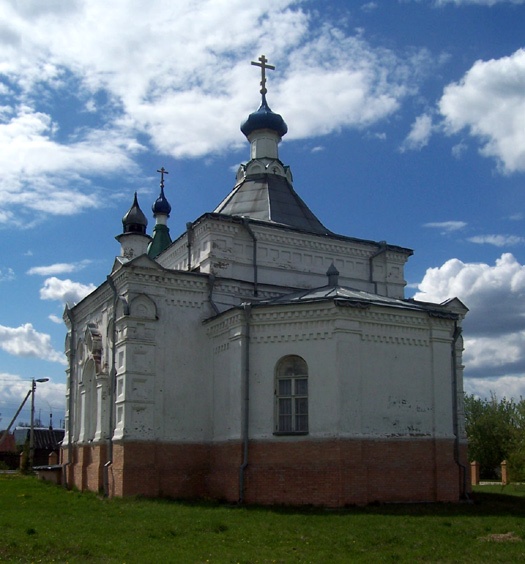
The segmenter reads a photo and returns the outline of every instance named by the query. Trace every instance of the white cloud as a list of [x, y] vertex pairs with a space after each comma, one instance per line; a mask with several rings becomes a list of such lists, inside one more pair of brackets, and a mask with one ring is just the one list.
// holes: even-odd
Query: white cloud
[[459, 160], [467, 150], [468, 148], [467, 144], [463, 142], [461, 142], [453, 146], [451, 151], [453, 156], [457, 159]]
[[136, 168], [128, 154], [134, 141], [117, 136], [117, 132], [85, 132], [83, 137], [67, 144], [56, 141], [56, 126], [48, 115], [24, 106], [16, 109], [15, 114], [0, 122], [0, 165], [3, 172], [0, 181], [0, 222], [11, 222], [16, 218], [7, 210], [11, 207], [54, 215], [70, 215], [101, 205], [97, 191], [86, 178], [92, 174], [107, 175], [124, 167], [133, 172]]
[[524, 369], [524, 358], [525, 330], [512, 333], [494, 334], [487, 337], [468, 338], [468, 331], [467, 334], [467, 346], [465, 356], [465, 361], [468, 365], [469, 371], [480, 372], [489, 368], [497, 373], [506, 373], [514, 366], [514, 372], [522, 372]]
[[414, 299], [441, 303], [449, 298], [457, 297], [463, 301], [470, 311], [464, 323], [466, 374], [473, 377], [480, 376], [496, 376], [525, 374], [525, 267], [519, 263], [511, 253], [504, 253], [493, 266], [481, 263], [465, 263], [457, 259], [451, 259], [440, 267], [428, 269], [419, 287], [420, 292], [415, 295]]
[[365, 12], [371, 12], [377, 9], [379, 7], [378, 6], [377, 2], [373, 1], [371, 1], [366, 3], [361, 6], [361, 10]]
[[[365, 127], [389, 116], [397, 110], [403, 98], [414, 93], [422, 71], [426, 73], [431, 59], [425, 51], [397, 56], [391, 50], [374, 48], [359, 35], [351, 36], [310, 14], [300, 0], [273, 0], [264, 4], [242, 0], [196, 0], [192, 2], [110, 3], [100, 0], [43, 3], [30, 0], [23, 3], [1, 3], [0, 74], [6, 96], [6, 109], [0, 113], [0, 222], [27, 224], [20, 216], [20, 210], [39, 218], [39, 214], [72, 214], [101, 205], [103, 195], [97, 191], [96, 175], [112, 175], [123, 169], [133, 175], [135, 154], [143, 149], [143, 138], [158, 152], [176, 157], [199, 157], [233, 148], [244, 142], [238, 130], [238, 116], [246, 116], [258, 106], [257, 71], [247, 63], [263, 51], [278, 70], [269, 77], [269, 103], [284, 115], [290, 127], [289, 139], [318, 136], [347, 127]], [[50, 109], [56, 101], [77, 116], [78, 128], [72, 132], [67, 119]], [[310, 93], [297, 104], [297, 92]], [[245, 87], [251, 76], [253, 88]]]
[[71, 305], [77, 303], [96, 289], [96, 286], [92, 284], [86, 285], [80, 283], [74, 282], [70, 279], [62, 280], [55, 277], [51, 277], [45, 280], [43, 288], [40, 291], [40, 298], [44, 300], [55, 300], [59, 301], [65, 305], [67, 304]]
[[[9, 423], [24, 399], [31, 388], [31, 379], [8, 373], [0, 372], [0, 409], [1, 419], [0, 428], [6, 428]], [[49, 408], [55, 416], [63, 417], [65, 405], [65, 384], [55, 383], [51, 377], [48, 382], [37, 384], [37, 391], [35, 395], [35, 407], [40, 411], [41, 407], [46, 413]], [[17, 421], [24, 420], [28, 420], [30, 415], [30, 399], [28, 399]], [[47, 377], [44, 375], [38, 375], [38, 378]], [[54, 419], [55, 424], [59, 423], [55, 417]]]
[[522, 397], [525, 397], [525, 377], [515, 376], [503, 376], [499, 378], [490, 378], [486, 379], [478, 378], [469, 378], [464, 380], [464, 387], [465, 393], [474, 395], [481, 398], [490, 398], [493, 392], [500, 399], [504, 397], [508, 399], [513, 398], [517, 401]]
[[31, 275], [35, 275], [48, 276], [56, 274], [61, 274], [75, 272], [81, 270], [91, 264], [92, 261], [86, 259], [86, 260], [81, 261], [73, 263], [57, 263], [52, 265], [44, 266], [33, 267], [28, 270], [27, 274]]
[[445, 234], [457, 231], [463, 229], [467, 226], [467, 223], [462, 221], [447, 221], [443, 222], [430, 222], [423, 225], [425, 227], [432, 228], [436, 228], [442, 230], [442, 234]]
[[63, 319], [60, 317], [54, 314], [50, 314], [48, 317], [53, 323], [62, 325], [61, 324], [63, 323]]
[[65, 364], [65, 358], [64, 354], [54, 350], [51, 344], [51, 339], [49, 335], [35, 330], [31, 323], [27, 323], [16, 328], [13, 328], [0, 325], [0, 348], [9, 354], [22, 357], [31, 357], [49, 361]]
[[409, 134], [404, 141], [401, 148], [403, 150], [420, 150], [428, 144], [432, 131], [432, 117], [426, 113], [417, 117]]
[[470, 5], [493, 6], [501, 3], [520, 4], [524, 4], [525, 0], [436, 0], [436, 5], [441, 6], [448, 4], [463, 5]]
[[467, 239], [470, 243], [471, 242], [478, 244], [488, 244], [500, 247], [520, 245], [525, 243], [525, 237], [516, 236], [512, 235], [482, 235], [480, 236], [474, 236]]
[[454, 83], [447, 86], [439, 103], [439, 109], [444, 118], [445, 128], [451, 135], [465, 129], [482, 144], [481, 153], [487, 156], [496, 158], [504, 172], [525, 171], [525, 50], [521, 49], [510, 56], [486, 61], [477, 61], [459, 83]]
[[15, 273], [13, 269], [9, 267], [1, 269], [0, 270], [0, 282], [12, 281], [16, 278]]

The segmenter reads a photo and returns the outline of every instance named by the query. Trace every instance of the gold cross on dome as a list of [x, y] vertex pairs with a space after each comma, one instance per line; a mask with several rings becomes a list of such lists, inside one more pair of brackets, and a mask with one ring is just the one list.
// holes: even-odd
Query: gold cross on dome
[[262, 55], [258, 58], [258, 62], [251, 61], [251, 65], [257, 66], [261, 68], [261, 83], [260, 81], [261, 88], [260, 92], [263, 96], [267, 93], [266, 84], [266, 69], [275, 70], [275, 66], [267, 64], [267, 60], [265, 56], [266, 55]]
[[161, 180], [160, 184], [161, 188], [164, 188], [164, 175], [170, 173], [163, 167], [160, 168], [162, 169], [158, 169], [157, 172], [161, 174]]

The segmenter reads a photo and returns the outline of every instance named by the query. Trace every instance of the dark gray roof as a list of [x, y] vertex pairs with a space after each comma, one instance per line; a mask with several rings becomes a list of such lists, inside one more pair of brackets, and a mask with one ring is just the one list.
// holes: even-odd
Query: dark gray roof
[[317, 218], [295, 191], [289, 181], [283, 176], [267, 173], [263, 173], [248, 176], [236, 186], [213, 212], [233, 216], [246, 216], [252, 219], [267, 221], [288, 226], [293, 228], [312, 233], [328, 235], [332, 234]]
[[334, 301], [337, 305], [366, 308], [372, 305], [376, 305], [418, 311], [424, 311], [434, 316], [443, 317], [454, 319], [459, 317], [446, 307], [446, 303], [442, 305], [431, 303], [419, 302], [409, 299], [392, 298], [346, 287], [329, 285], [319, 288], [302, 290], [253, 304], [254, 306], [261, 305], [287, 305], [325, 301]]
[[[65, 434], [65, 430], [59, 429], [35, 428], [34, 431], [34, 445], [35, 449], [40, 449], [55, 450], [59, 448], [61, 442], [64, 438]], [[14, 431], [15, 440], [17, 445], [24, 444], [25, 440], [29, 440], [30, 428], [16, 428]]]
[[122, 219], [124, 233], [140, 233], [145, 234], [148, 222], [138, 203], [137, 193], [135, 191], [133, 203], [131, 207]]

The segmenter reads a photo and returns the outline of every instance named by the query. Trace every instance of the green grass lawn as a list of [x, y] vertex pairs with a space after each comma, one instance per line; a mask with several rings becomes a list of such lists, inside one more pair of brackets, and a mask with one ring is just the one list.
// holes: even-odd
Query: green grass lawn
[[208, 503], [188, 503], [160, 500], [128, 499], [102, 499], [96, 495], [66, 490], [28, 476], [0, 474], [0, 562], [116, 562], [239, 563], [429, 562], [515, 562], [525, 560], [525, 486], [482, 486], [475, 489], [473, 503], [451, 504], [381, 505], [341, 510], [239, 507]]

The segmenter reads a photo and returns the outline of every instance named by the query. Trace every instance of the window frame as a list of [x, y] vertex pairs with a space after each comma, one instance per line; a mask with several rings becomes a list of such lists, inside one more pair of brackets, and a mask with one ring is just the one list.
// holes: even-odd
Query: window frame
[[[274, 435], [305, 435], [309, 434], [309, 419], [308, 366], [305, 360], [300, 355], [291, 354], [280, 358], [275, 367], [274, 382]], [[280, 417], [290, 415], [290, 423], [289, 428], [285, 430]], [[289, 400], [289, 413], [282, 413], [281, 408], [283, 400]], [[289, 391], [283, 389], [284, 383], [290, 381]], [[305, 417], [305, 426], [298, 421], [300, 417]], [[305, 390], [298, 390], [299, 385], [305, 385]], [[300, 411], [300, 405], [306, 408], [302, 414]]]

